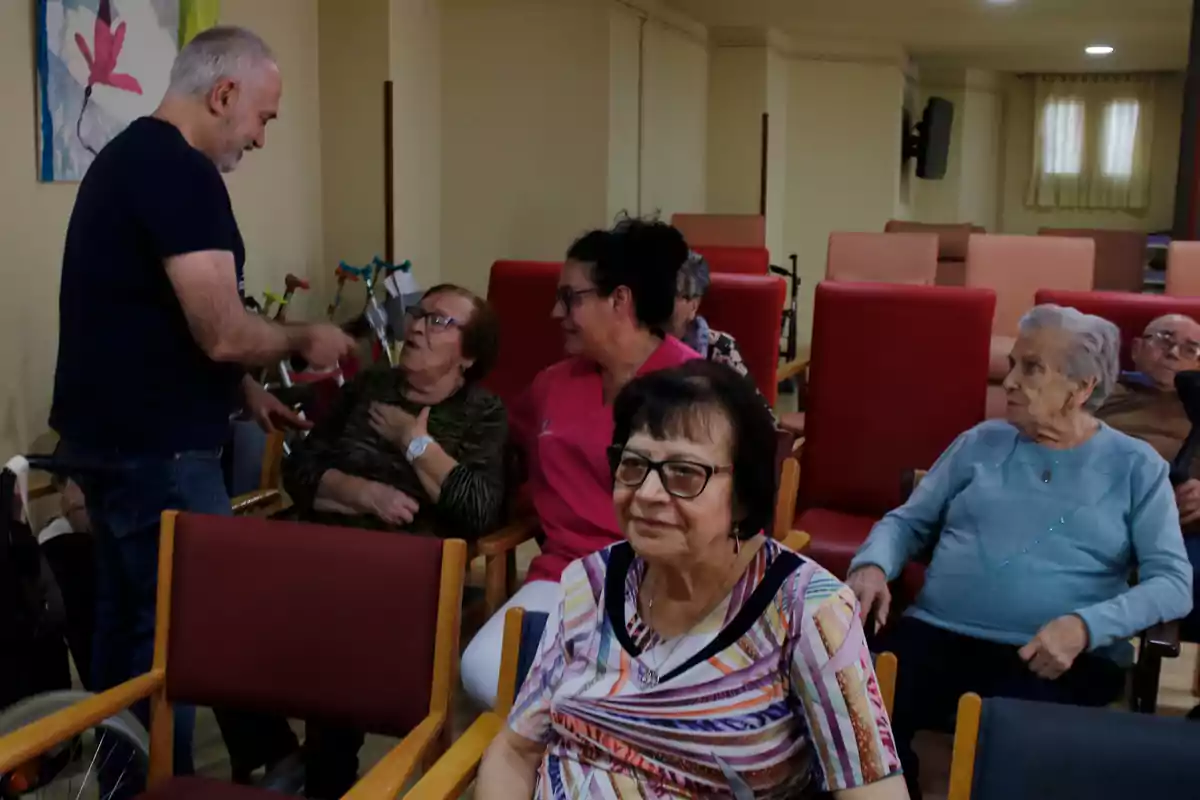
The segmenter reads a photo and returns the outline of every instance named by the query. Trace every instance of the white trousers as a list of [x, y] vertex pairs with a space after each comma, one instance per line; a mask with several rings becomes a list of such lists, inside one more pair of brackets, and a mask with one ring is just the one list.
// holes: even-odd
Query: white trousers
[[525, 584], [517, 592], [477, 633], [463, 653], [460, 670], [464, 687], [473, 700], [482, 707], [491, 708], [495, 705], [502, 654], [505, 614], [511, 608], [520, 607], [529, 611], [551, 613], [562, 599], [561, 583], [553, 581], [534, 581]]

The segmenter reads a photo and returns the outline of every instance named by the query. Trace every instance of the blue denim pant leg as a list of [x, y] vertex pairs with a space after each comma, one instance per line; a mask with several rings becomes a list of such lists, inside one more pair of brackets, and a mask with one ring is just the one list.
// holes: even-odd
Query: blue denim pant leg
[[1193, 569], [1193, 609], [1181, 624], [1181, 638], [1185, 641], [1200, 642], [1200, 534], [1184, 536], [1186, 550]]
[[[167, 457], [131, 457], [92, 452], [68, 446], [68, 455], [103, 464], [105, 470], [78, 476], [93, 523], [96, 553], [96, 597], [93, 678], [99, 691], [149, 671], [153, 659], [159, 543], [159, 523], [162, 511], [170, 509], [229, 516], [230, 500], [226, 490], [219, 451], [183, 453]], [[194, 708], [175, 706], [174, 774], [185, 775], [194, 771], [192, 747], [194, 723]], [[148, 722], [148, 704], [142, 702], [134, 712]]]

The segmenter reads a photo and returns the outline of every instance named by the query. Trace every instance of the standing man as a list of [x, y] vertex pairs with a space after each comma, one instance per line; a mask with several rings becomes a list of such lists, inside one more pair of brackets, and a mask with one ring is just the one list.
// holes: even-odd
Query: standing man
[[[178, 53], [166, 95], [154, 115], [136, 120], [100, 152], [81, 183], [66, 238], [60, 297], [60, 335], [51, 426], [60, 433], [67, 457], [101, 467], [80, 476], [96, 538], [97, 570], [96, 623], [93, 678], [99, 691], [149, 670], [153, 651], [159, 520], [165, 508], [220, 515], [231, 513], [219, 458], [232, 414], [243, 406], [263, 423], [297, 424], [297, 417], [248, 377], [244, 367], [270, 364], [296, 353], [317, 367], [331, 366], [352, 348], [352, 340], [334, 325], [278, 325], [247, 312], [242, 305], [244, 247], [221, 173], [234, 170], [245, 152], [264, 147], [266, 124], [276, 117], [282, 90], [281, 77], [269, 47], [256, 35], [242, 28], [218, 27], [199, 34]], [[180, 775], [192, 772], [192, 715], [176, 711], [175, 768]]]

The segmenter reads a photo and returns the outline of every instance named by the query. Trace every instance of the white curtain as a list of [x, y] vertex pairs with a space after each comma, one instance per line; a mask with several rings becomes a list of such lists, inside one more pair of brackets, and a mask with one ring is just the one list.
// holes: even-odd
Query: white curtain
[[1150, 75], [1044, 75], [1035, 77], [1032, 173], [1026, 195], [1026, 206], [1045, 208], [1145, 210], [1149, 205], [1150, 161], [1153, 133], [1155, 81]]

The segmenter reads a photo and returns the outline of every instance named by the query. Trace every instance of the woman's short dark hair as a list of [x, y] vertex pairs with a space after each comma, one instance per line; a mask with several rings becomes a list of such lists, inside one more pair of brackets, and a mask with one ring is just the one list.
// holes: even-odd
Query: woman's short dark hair
[[713, 411], [725, 418], [730, 425], [735, 506], [740, 515], [734, 533], [738, 538], [747, 539], [769, 529], [773, 518], [777, 481], [775, 461], [777, 442], [774, 420], [752, 382], [726, 365], [697, 359], [675, 368], [650, 373], [630, 381], [618, 394], [613, 407], [614, 424], [613, 446], [624, 448], [633, 432], [645, 431], [658, 440], [680, 435], [694, 440], [710, 424]]
[[462, 336], [462, 353], [465, 358], [473, 359], [473, 363], [464, 374], [466, 384], [473, 384], [483, 379], [490, 371], [497, 360], [499, 349], [500, 328], [498, 318], [494, 310], [487, 301], [466, 288], [450, 283], [443, 283], [430, 288], [424, 296], [429, 297], [439, 294], [455, 294], [471, 302], [473, 309], [472, 317], [460, 328]]
[[630, 218], [619, 221], [611, 230], [597, 230], [587, 233], [572, 244], [567, 253], [567, 259], [590, 265], [590, 276], [600, 296], [608, 297], [620, 286], [627, 286], [633, 295], [636, 317], [640, 324], [658, 332], [663, 330], [673, 315], [679, 270], [688, 257], [689, 250], [683, 235], [675, 228], [663, 222]]

